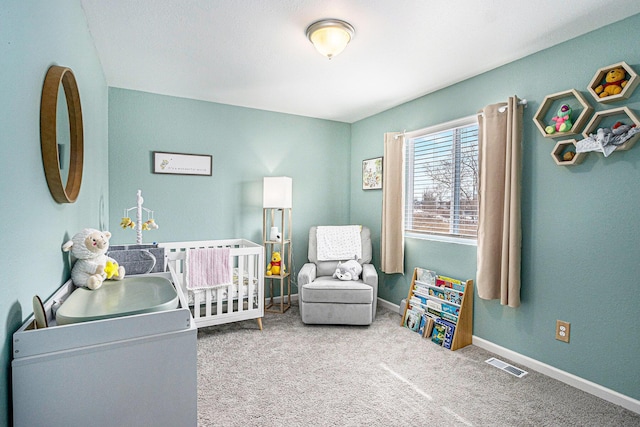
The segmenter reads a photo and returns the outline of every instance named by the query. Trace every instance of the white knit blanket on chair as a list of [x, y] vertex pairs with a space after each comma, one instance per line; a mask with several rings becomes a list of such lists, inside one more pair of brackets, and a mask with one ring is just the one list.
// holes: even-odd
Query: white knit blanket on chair
[[362, 226], [358, 225], [350, 225], [346, 226], [318, 226], [316, 231], [317, 241], [317, 256], [319, 261], [360, 259], [362, 256], [362, 249], [361, 232]]

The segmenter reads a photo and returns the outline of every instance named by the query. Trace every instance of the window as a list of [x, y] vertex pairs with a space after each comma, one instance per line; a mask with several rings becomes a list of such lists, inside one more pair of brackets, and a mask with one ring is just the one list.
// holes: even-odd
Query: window
[[406, 135], [406, 167], [405, 232], [407, 236], [472, 244], [476, 244], [478, 216], [478, 128], [476, 116], [470, 117], [412, 132]]

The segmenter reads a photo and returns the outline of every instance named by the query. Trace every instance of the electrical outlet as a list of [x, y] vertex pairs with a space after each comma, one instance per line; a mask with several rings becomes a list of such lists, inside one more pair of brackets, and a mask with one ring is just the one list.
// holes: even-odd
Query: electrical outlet
[[556, 325], [556, 334], [555, 338], [558, 340], [563, 341], [568, 343], [570, 338], [570, 323], [565, 321], [557, 320]]

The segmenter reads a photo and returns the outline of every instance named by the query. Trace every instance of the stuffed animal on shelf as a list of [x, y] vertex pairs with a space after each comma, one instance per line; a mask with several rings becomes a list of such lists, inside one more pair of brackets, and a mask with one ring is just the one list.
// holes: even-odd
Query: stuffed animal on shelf
[[74, 285], [80, 287], [85, 287], [93, 290], [101, 287], [104, 280], [109, 279], [120, 280], [124, 278], [125, 272], [124, 267], [118, 265], [116, 261], [106, 255], [109, 245], [109, 240], [112, 234], [107, 231], [102, 232], [94, 229], [87, 228], [76, 234], [61, 247], [64, 252], [70, 252], [76, 260], [72, 268], [71, 274], [71, 278]]
[[362, 267], [356, 260], [350, 260], [345, 262], [339, 262], [337, 267], [333, 275], [334, 278], [338, 278], [340, 280], [349, 281], [354, 280], [358, 280], [361, 272], [362, 272]]
[[553, 134], [557, 132], [567, 132], [572, 129], [573, 124], [571, 118], [572, 111], [571, 107], [567, 104], [562, 104], [558, 110], [557, 115], [552, 118], [556, 125], [550, 125], [545, 128], [546, 134]]
[[597, 86], [594, 90], [599, 97], [602, 98], [612, 95], [620, 94], [627, 83], [626, 76], [626, 70], [622, 67], [616, 67], [606, 72], [605, 78], [605, 83]]
[[285, 265], [281, 258], [281, 253], [276, 251], [272, 253], [271, 261], [268, 265], [266, 274], [267, 276], [278, 275], [283, 275], [285, 272]]

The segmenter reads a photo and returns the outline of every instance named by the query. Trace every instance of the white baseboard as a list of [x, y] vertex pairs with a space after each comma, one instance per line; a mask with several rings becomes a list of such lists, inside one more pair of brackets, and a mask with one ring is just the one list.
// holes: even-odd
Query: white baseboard
[[[274, 304], [280, 304], [281, 298], [283, 297], [279, 296], [274, 296], [273, 298]], [[298, 295], [297, 293], [295, 294], [291, 294], [291, 301], [297, 301], [298, 299]], [[270, 297], [268, 297], [267, 296], [266, 301], [270, 301]], [[286, 303], [286, 299], [285, 297], [285, 301]], [[285, 296], [286, 298], [286, 295]]]
[[[282, 297], [280, 296], [274, 296], [273, 299], [273, 303], [276, 304], [280, 304], [280, 299], [282, 299]], [[298, 294], [291, 294], [291, 302], [296, 301], [298, 301]], [[267, 302], [271, 301], [271, 297], [267, 297], [265, 301], [266, 302]], [[285, 294], [285, 298], [284, 300], [286, 304], [287, 300], [286, 295]]]
[[634, 412], [640, 414], [640, 401], [577, 376], [549, 365], [500, 346], [477, 336], [473, 336], [472, 340], [472, 344], [508, 359], [519, 364], [591, 394]]
[[378, 298], [377, 303], [378, 307], [383, 307], [392, 311], [394, 311], [399, 314], [399, 305], [390, 302], [380, 298]]

